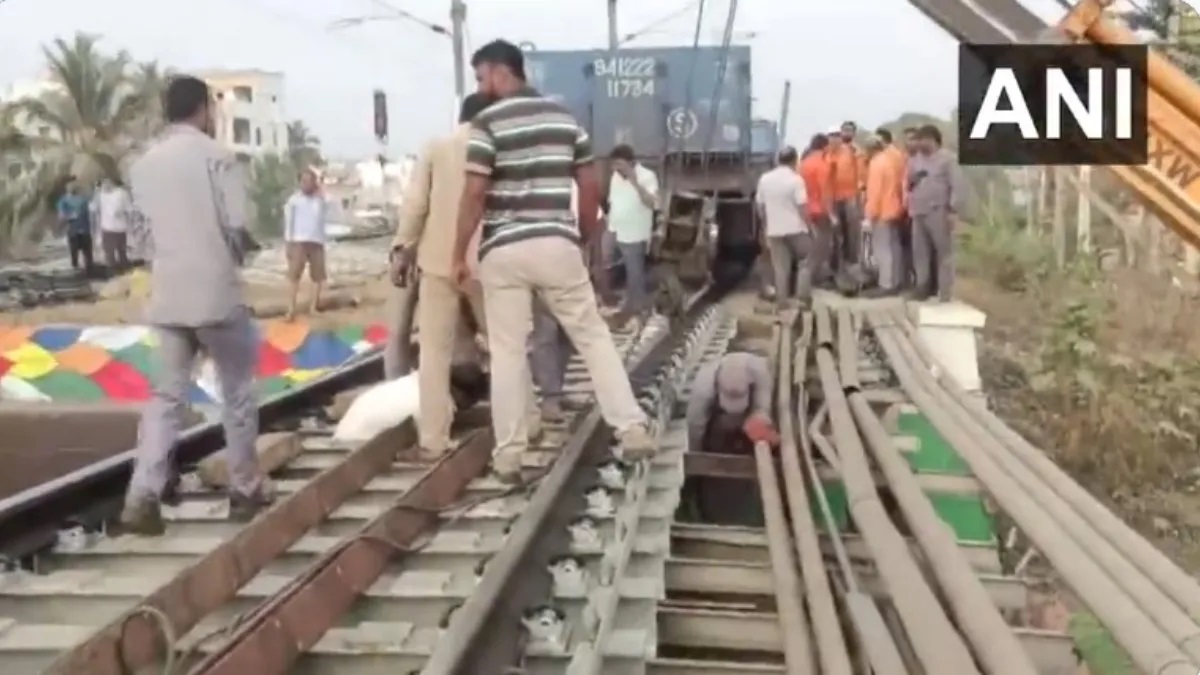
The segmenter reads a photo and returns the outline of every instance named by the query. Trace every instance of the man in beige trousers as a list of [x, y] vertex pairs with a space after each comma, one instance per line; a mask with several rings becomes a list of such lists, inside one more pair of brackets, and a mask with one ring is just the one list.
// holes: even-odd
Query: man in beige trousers
[[[420, 407], [418, 419], [419, 439], [418, 459], [431, 460], [441, 456], [451, 445], [450, 431], [454, 409], [451, 387], [451, 368], [456, 352], [472, 351], [473, 333], [466, 324], [466, 316], [473, 318], [474, 328], [484, 333], [486, 329], [481, 285], [474, 277], [460, 284], [452, 275], [452, 256], [459, 202], [465, 178], [465, 161], [470, 119], [488, 105], [489, 100], [477, 93], [464, 98], [460, 112], [460, 124], [451, 134], [431, 141], [420, 155], [405, 192], [397, 232], [392, 244], [390, 257], [392, 281], [399, 288], [406, 289], [416, 269], [420, 271], [416, 322], [418, 326]], [[531, 405], [530, 421], [536, 423], [541, 419]]]
[[[626, 460], [647, 459], [655, 453], [656, 441], [649, 432], [647, 416], [637, 403], [621, 357], [600, 314], [580, 246], [598, 230], [599, 185], [588, 135], [562, 105], [542, 96], [525, 83], [523, 52], [510, 42], [497, 40], [477, 50], [472, 59], [480, 91], [500, 99], [472, 119], [454, 253], [456, 278], [467, 278], [468, 242], [482, 226], [479, 250], [479, 278], [483, 285], [492, 363], [492, 416], [497, 446], [492, 466], [499, 479], [519, 484], [528, 435], [523, 412], [532, 397], [515, 395], [530, 374], [525, 350], [532, 327], [533, 297], [541, 299], [566, 332], [586, 365], [603, 418], [613, 428]], [[571, 184], [578, 186], [578, 220], [571, 210]]]

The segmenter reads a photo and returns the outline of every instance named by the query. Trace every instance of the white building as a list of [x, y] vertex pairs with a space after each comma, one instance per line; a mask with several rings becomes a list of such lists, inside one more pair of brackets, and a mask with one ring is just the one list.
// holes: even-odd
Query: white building
[[245, 158], [266, 154], [285, 152], [288, 147], [286, 110], [284, 102], [284, 77], [282, 73], [251, 69], [239, 70], [217, 70], [200, 72], [196, 75], [205, 80], [211, 88], [216, 102], [215, 119], [217, 140], [234, 152]]

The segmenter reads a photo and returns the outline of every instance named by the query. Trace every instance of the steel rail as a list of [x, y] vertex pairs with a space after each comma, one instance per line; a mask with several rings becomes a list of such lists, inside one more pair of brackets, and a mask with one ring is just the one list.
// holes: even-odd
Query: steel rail
[[947, 411], [956, 405], [925, 369], [911, 349], [904, 349], [902, 337], [889, 319], [871, 316], [874, 333], [902, 387], [942, 436], [956, 448], [973, 473], [986, 487], [999, 506], [1016, 522], [1063, 578], [1102, 621], [1143, 672], [1159, 675], [1196, 675], [1196, 666], [1127, 592], [1090, 554], [1035, 502], [1022, 486], [983, 448], [974, 425], [966, 426]]
[[[602, 426], [599, 411], [595, 410], [584, 419], [579, 431], [543, 480], [511, 532], [506, 546], [488, 565], [474, 593], [456, 612], [423, 669], [424, 675], [475, 675], [492, 672], [502, 672], [504, 668], [518, 664], [524, 652], [524, 628], [521, 621], [524, 612], [551, 594], [553, 580], [548, 568], [551, 557], [568, 548], [569, 537], [567, 525], [584, 501], [584, 492], [592, 470], [605, 459], [608, 433]], [[654, 373], [662, 362], [671, 356], [673, 346], [669, 335], [663, 334], [638, 359], [629, 378], [636, 393], [653, 384]], [[684, 319], [684, 334], [688, 333], [715, 299], [716, 291], [710, 288], [698, 295], [687, 310]]]
[[[18, 561], [53, 545], [60, 527], [65, 523], [77, 523], [95, 529], [118, 512], [132, 471], [136, 451], [130, 450], [105, 459], [0, 501], [0, 556], [10, 561]], [[259, 427], [265, 430], [293, 416], [296, 412], [330, 397], [339, 391], [381, 379], [382, 355], [375, 348], [356, 361], [293, 389], [267, 399], [258, 407]], [[224, 434], [220, 422], [209, 422], [184, 431], [176, 447], [174, 463], [178, 466], [189, 466], [224, 447]]]
[[[797, 348], [793, 347], [792, 330], [785, 330], [781, 338], [777, 387], [777, 417], [781, 440], [780, 453], [795, 550], [799, 563], [814, 635], [817, 655], [822, 675], [851, 675], [852, 671], [845, 640], [821, 551], [796, 441], [797, 433], [793, 421], [797, 410], [792, 404], [792, 392], [797, 383], [793, 381], [793, 372], [799, 379], [798, 402], [803, 406], [805, 399], [803, 392], [807, 360], [807, 349], [811, 336], [811, 314], [802, 316], [804, 331]], [[764, 516], [767, 509], [767, 496], [764, 492]], [[786, 635], [792, 633], [783, 625]]]
[[[809, 480], [817, 497], [823, 519], [845, 586], [839, 589], [862, 649], [859, 656], [860, 670], [884, 673], [903, 673], [908, 670], [904, 657], [878, 606], [870, 595], [861, 590], [836, 522], [833, 517], [813, 456], [813, 447], [819, 439], [830, 445], [817, 431], [828, 417], [829, 405], [824, 400], [810, 422], [804, 422], [807, 415], [807, 391], [803, 378], [800, 382], [797, 417], [801, 422], [801, 448]], [[808, 345], [830, 347], [833, 343], [830, 321], [810, 312], [805, 315], [804, 330], [806, 353], [796, 361], [807, 371]], [[826, 461], [835, 456], [831, 445], [826, 450]], [[842, 475], [841, 464], [830, 462], [838, 474]]]
[[[625, 499], [614, 515], [614, 539], [601, 559], [597, 584], [589, 590], [587, 602], [583, 610], [585, 633], [575, 648], [565, 672], [569, 675], [600, 675], [603, 671], [605, 655], [618, 619], [617, 610], [621, 600], [620, 586], [624, 580], [638, 535], [650, 482], [651, 462], [639, 462], [633, 467], [632, 474], [624, 482]], [[710, 311], [676, 348], [668, 363], [656, 378], [657, 388], [645, 391], [641, 400], [652, 416], [652, 426], [661, 447], [664, 433], [674, 415], [677, 394], [700, 357], [698, 345], [711, 339], [718, 323], [714, 312]]]
[[[926, 673], [930, 675], [978, 675], [979, 671], [961, 638], [949, 620], [879, 499], [843, 389], [830, 340], [823, 340], [816, 353], [818, 371], [832, 424], [834, 440], [838, 448], [851, 513], [873, 555], [912, 645]], [[818, 325], [829, 336], [829, 319], [826, 309], [817, 308]]]
[[[390, 563], [406, 554], [418, 551], [438, 528], [439, 516], [448, 508], [461, 506], [453, 503], [466, 488], [470, 480], [484, 474], [493, 445], [490, 432], [469, 442], [470, 452], [464, 446], [434, 467], [419, 483], [356, 534], [345, 540], [310, 566], [284, 589], [261, 604], [255, 614], [231, 628], [232, 633], [223, 644], [192, 669], [193, 673], [285, 672], [305, 651], [317, 643], [386, 570]], [[491, 501], [509, 493], [486, 498]]]
[[[981, 432], [977, 423], [966, 408], [935, 381], [932, 391], [942, 402], [941, 411], [970, 434], [976, 449], [989, 457], [1046, 516], [1074, 540], [1101, 569], [1124, 589], [1135, 602], [1195, 664], [1200, 665], [1200, 625], [1184, 609], [1149, 578], [1117, 545], [1095, 529], [1057, 490], [1017, 458], [1014, 453], [986, 431]], [[897, 325], [880, 329], [881, 333], [891, 332], [898, 340], [901, 350], [911, 358], [910, 363], [921, 363], [905, 333]]]
[[791, 538], [788, 534], [782, 496], [770, 446], [761, 440], [754, 447], [770, 562], [774, 585], [774, 593], [787, 675], [812, 675], [816, 673], [814, 657], [808, 622], [801, 604], [801, 586], [796, 567]]
[[[1101, 534], [1110, 541], [1165, 593], [1188, 612], [1193, 619], [1200, 619], [1200, 583], [1149, 542], [1069, 476], [1042, 451], [1031, 444], [1005, 424], [983, 405], [966, 392], [951, 376], [935, 377], [957, 400], [961, 401], [971, 417], [1047, 483]], [[922, 362], [931, 366], [937, 363], [917, 337], [915, 328], [902, 314], [894, 313], [888, 317], [904, 329]]]
[[46, 674], [87, 673], [91, 675], [119, 675], [156, 664], [174, 645], [164, 644], [163, 628], [158, 621], [166, 619], [175, 635], [183, 635], [216, 610], [230, 601], [245, 584], [365, 485], [369, 480], [389, 467], [398, 449], [410, 446], [416, 441], [415, 425], [410, 421], [399, 427], [385, 431], [350, 454], [345, 460], [323, 472], [240, 530], [238, 534], [198, 560], [155, 591], [143, 601], [55, 661]]
[[[854, 389], [846, 393], [852, 413], [868, 449], [883, 473], [912, 534], [926, 554], [925, 558], [944, 594], [958, 626], [971, 643], [985, 670], [991, 675], [1037, 675], [1037, 669], [1011, 629], [1000, 614], [984, 587], [959, 550], [957, 541], [933, 508], [907, 463], [893, 444], [890, 436], [860, 390]], [[842, 310], [839, 325], [845, 328], [849, 312]]]
[[437, 528], [442, 511], [454, 505], [472, 479], [485, 473], [493, 445], [490, 428], [475, 434], [442, 459], [398, 500], [348, 539], [323, 555], [284, 590], [266, 601], [248, 618], [242, 621], [220, 649], [209, 655], [192, 669], [192, 673], [236, 674], [247, 673], [283, 673], [305, 651], [318, 641], [382, 573], [388, 563], [419, 548], [418, 540]]

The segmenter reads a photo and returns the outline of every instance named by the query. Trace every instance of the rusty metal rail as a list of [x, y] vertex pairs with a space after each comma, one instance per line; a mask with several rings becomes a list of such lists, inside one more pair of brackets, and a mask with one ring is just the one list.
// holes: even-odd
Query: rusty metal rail
[[[75, 525], [57, 534], [56, 544], [29, 559], [31, 569], [16, 569], [0, 575], [0, 667], [4, 672], [105, 673], [139, 672], [148, 667], [178, 674], [237, 634], [258, 626], [280, 606], [306, 598], [304, 580], [323, 584], [392, 557], [399, 548], [426, 545], [435, 556], [446, 547], [430, 541], [427, 533], [463, 514], [443, 514], [466, 491], [464, 511], [475, 504], [501, 511], [512, 490], [491, 478], [479, 478], [490, 457], [490, 433], [478, 433], [436, 466], [393, 460], [416, 439], [409, 423], [357, 447], [332, 442], [318, 418], [293, 419], [338, 389], [332, 385], [306, 391], [303, 406], [293, 402], [291, 426], [302, 425], [302, 431], [267, 434], [290, 448], [282, 452], [281, 468], [273, 475], [280, 498], [273, 507], [246, 526], [229, 522], [223, 493], [200, 486], [194, 475], [185, 476], [180, 506], [163, 508], [169, 529], [163, 538], [113, 537]], [[313, 626], [311, 607], [306, 607], [299, 627]]]
[[[98, 530], [119, 511], [123, 494], [132, 470], [134, 451], [130, 450], [99, 462], [0, 501], [0, 558], [16, 562], [54, 545], [61, 527], [68, 523]], [[381, 379], [382, 355], [371, 351], [355, 362], [264, 401], [259, 408], [259, 427], [268, 430], [283, 422], [296, 419], [304, 410], [322, 402], [340, 391]], [[190, 466], [223, 447], [223, 432], [220, 423], [213, 422], [200, 425], [184, 432], [176, 449], [174, 460], [178, 466]]]

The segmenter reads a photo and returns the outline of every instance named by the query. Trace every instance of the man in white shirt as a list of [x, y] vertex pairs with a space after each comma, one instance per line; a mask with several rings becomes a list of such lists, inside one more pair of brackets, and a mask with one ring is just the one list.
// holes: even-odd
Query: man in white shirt
[[105, 257], [105, 262], [111, 272], [119, 272], [128, 268], [127, 237], [131, 204], [129, 194], [123, 186], [109, 179], [105, 179], [102, 184], [98, 200], [99, 226], [103, 253]]
[[[770, 256], [774, 273], [777, 302], [781, 308], [795, 298], [807, 301], [811, 293], [812, 272], [808, 259], [812, 250], [812, 241], [808, 224], [805, 219], [806, 192], [803, 181], [796, 171], [798, 157], [795, 148], [787, 147], [778, 153], [776, 168], [764, 174], [759, 180], [756, 192], [756, 209], [761, 223], [765, 223], [763, 244]], [[794, 290], [791, 282], [793, 271], [797, 272]]]
[[320, 310], [320, 300], [326, 278], [325, 253], [325, 232], [327, 204], [319, 189], [317, 170], [310, 167], [303, 170], [299, 175], [300, 188], [287, 201], [284, 208], [284, 236], [291, 295], [287, 319], [291, 320], [295, 316], [301, 278], [307, 266], [314, 288], [310, 303], [310, 313], [315, 314]]
[[636, 162], [633, 150], [629, 145], [617, 145], [610, 154], [613, 172], [609, 188], [608, 226], [614, 237], [617, 249], [624, 263], [626, 294], [624, 303], [615, 320], [619, 324], [626, 318], [640, 314], [649, 308], [647, 289], [647, 259], [654, 223], [654, 213], [658, 206], [659, 192], [658, 180], [654, 172]]

